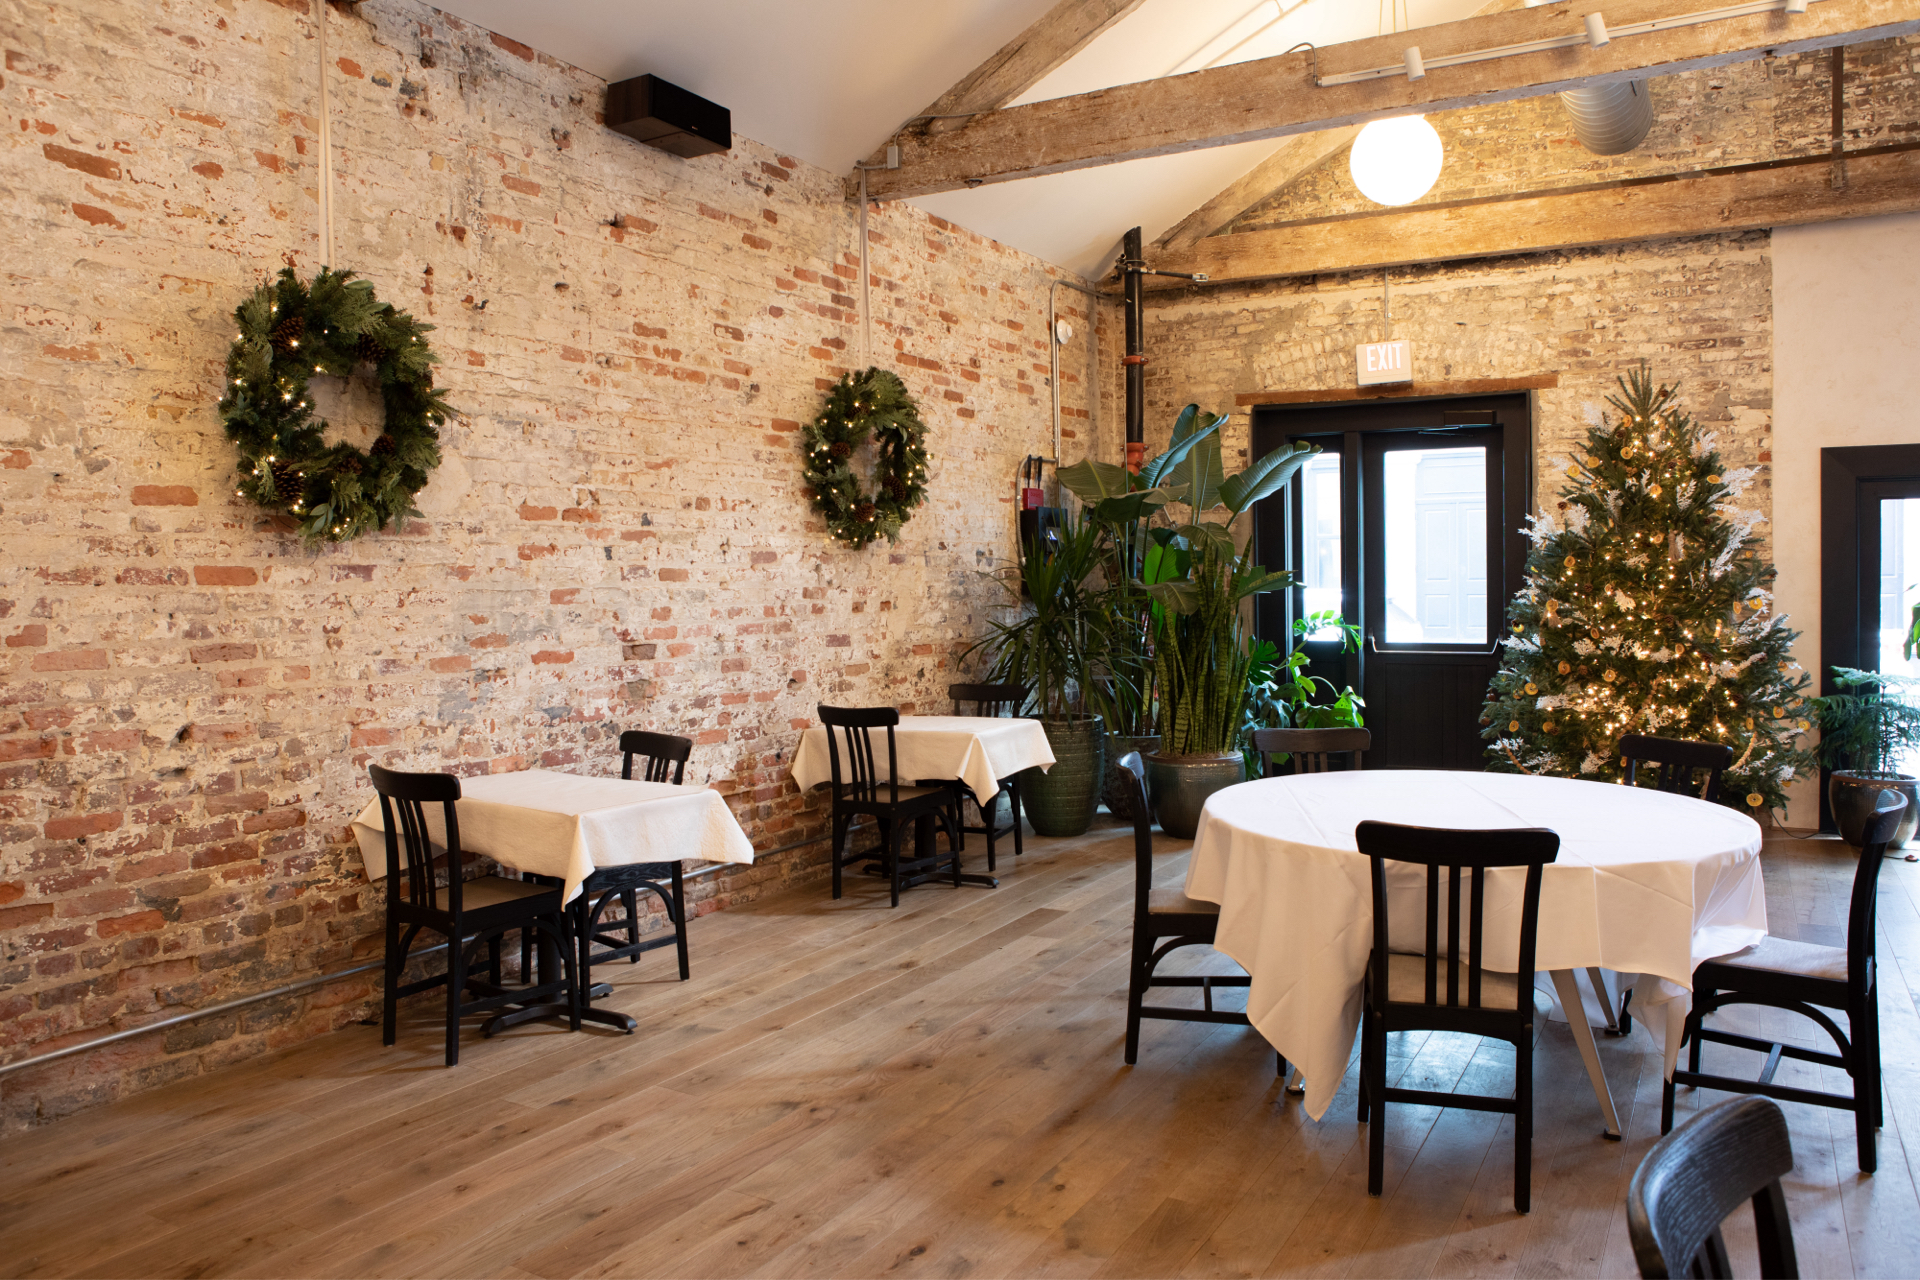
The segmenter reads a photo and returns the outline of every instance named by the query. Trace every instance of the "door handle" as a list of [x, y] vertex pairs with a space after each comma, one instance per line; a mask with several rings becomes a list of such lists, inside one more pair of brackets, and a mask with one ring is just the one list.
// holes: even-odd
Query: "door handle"
[[1500, 651], [1500, 643], [1496, 642], [1485, 650], [1443, 649], [1422, 650], [1418, 649], [1382, 649], [1375, 636], [1369, 632], [1367, 639], [1369, 651], [1374, 654], [1384, 656], [1404, 655], [1409, 656], [1451, 656], [1492, 657]]

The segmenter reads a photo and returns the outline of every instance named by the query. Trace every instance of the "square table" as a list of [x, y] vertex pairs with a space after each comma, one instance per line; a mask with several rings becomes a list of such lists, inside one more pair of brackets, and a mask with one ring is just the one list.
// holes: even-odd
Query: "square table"
[[[485, 855], [508, 867], [562, 881], [564, 902], [581, 901], [581, 883], [599, 867], [692, 860], [737, 864], [753, 863], [754, 849], [719, 793], [711, 788], [578, 775], [543, 769], [462, 778], [457, 814], [463, 851]], [[354, 819], [352, 826], [370, 882], [386, 875], [385, 829], [377, 795]], [[423, 807], [430, 839], [437, 845], [445, 846], [443, 807], [436, 804]], [[584, 1018], [632, 1029], [632, 1020], [610, 1010], [583, 1009]], [[502, 1027], [564, 1006], [538, 1006], [541, 1011], [517, 1010]], [[541, 966], [559, 962], [541, 934]], [[582, 973], [590, 997], [594, 988]]]

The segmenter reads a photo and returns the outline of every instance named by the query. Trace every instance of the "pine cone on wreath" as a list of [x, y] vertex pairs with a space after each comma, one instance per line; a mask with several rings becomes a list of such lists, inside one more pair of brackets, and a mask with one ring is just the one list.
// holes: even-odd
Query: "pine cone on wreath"
[[856, 519], [867, 521], [872, 520], [877, 509], [872, 502], [861, 502], [855, 509], [853, 514]]
[[300, 496], [304, 486], [304, 477], [297, 472], [293, 462], [276, 462], [269, 465], [276, 495], [282, 502], [289, 502]]
[[390, 434], [383, 432], [373, 443], [369, 451], [372, 456], [379, 457], [391, 456], [397, 453], [397, 446]]
[[271, 345], [277, 350], [284, 352], [293, 348], [304, 334], [305, 320], [302, 315], [290, 315], [277, 323], [271, 331], [270, 338]]
[[835, 458], [846, 458], [852, 454], [852, 445], [845, 441], [836, 441], [829, 444], [828, 453]]
[[358, 360], [374, 364], [378, 364], [388, 356], [391, 349], [370, 333], [362, 333], [356, 341], [355, 353]]
[[335, 469], [338, 473], [351, 476], [357, 476], [363, 472], [364, 466], [360, 456], [356, 453], [346, 453], [339, 457], [335, 465]]

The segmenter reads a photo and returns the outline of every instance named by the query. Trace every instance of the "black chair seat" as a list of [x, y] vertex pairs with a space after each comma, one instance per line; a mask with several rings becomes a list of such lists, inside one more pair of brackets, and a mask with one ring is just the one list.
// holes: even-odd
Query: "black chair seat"
[[1219, 916], [1219, 906], [1213, 903], [1192, 899], [1179, 889], [1156, 889], [1149, 892], [1147, 902], [1147, 913], [1151, 916]]
[[[489, 914], [500, 915], [498, 908], [520, 908], [526, 905], [526, 900], [544, 896], [553, 899], [553, 906], [558, 906], [558, 895], [550, 887], [522, 880], [509, 880], [494, 874], [464, 881], [462, 888], [464, 911], [470, 925], [477, 928]], [[435, 908], [443, 911], [450, 910], [450, 886], [436, 886], [433, 900]]]
[[[1423, 955], [1392, 953], [1388, 956], [1388, 1001], [1393, 1004], [1427, 1008], [1426, 960]], [[1515, 1011], [1519, 1008], [1520, 994], [1517, 975], [1482, 969], [1480, 1008]], [[1463, 962], [1456, 962], [1453, 966], [1459, 989], [1465, 991], [1470, 977], [1470, 966]], [[1438, 967], [1437, 986], [1442, 993], [1447, 989], [1448, 975], [1444, 959]]]
[[943, 785], [900, 786], [892, 795], [897, 798], [885, 800], [869, 800], [861, 798], [858, 793], [850, 793], [841, 799], [843, 809], [854, 812], [873, 813], [888, 809], [937, 807], [946, 805], [951, 800], [951, 789]]

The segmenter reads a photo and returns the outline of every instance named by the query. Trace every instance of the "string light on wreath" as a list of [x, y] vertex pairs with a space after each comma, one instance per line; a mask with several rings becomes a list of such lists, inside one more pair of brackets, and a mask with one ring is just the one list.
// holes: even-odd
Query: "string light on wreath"
[[[308, 544], [346, 541], [418, 513], [413, 501], [440, 460], [437, 429], [452, 411], [434, 387], [431, 370], [437, 359], [422, 335], [433, 328], [377, 300], [370, 283], [323, 267], [309, 285], [287, 268], [235, 309], [237, 332], [226, 361], [228, 392], [218, 407], [229, 437], [239, 449], [236, 495], [294, 519]], [[368, 451], [324, 440], [325, 421], [314, 421], [307, 382], [312, 375], [352, 376], [362, 363], [371, 366], [385, 409], [384, 429]]]
[[[882, 536], [897, 544], [901, 527], [925, 500], [928, 457], [925, 446], [926, 427], [899, 377], [886, 369], [870, 368], [863, 372], [845, 374], [831, 391], [819, 417], [804, 430], [803, 474], [813, 507], [825, 520], [830, 538], [852, 547], [862, 547]], [[871, 497], [852, 467], [855, 451], [870, 437], [875, 445], [874, 492]]]

